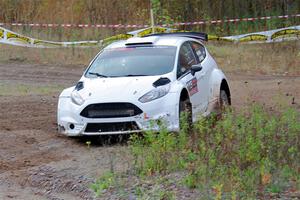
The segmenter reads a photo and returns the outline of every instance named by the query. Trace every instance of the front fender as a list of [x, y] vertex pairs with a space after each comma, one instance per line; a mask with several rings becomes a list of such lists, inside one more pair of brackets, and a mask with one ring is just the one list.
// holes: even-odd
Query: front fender
[[184, 90], [188, 91], [184, 84], [179, 81], [176, 81], [173, 85], [170, 91], [170, 92], [175, 93], [175, 97], [177, 112], [176, 118], [179, 120], [180, 116], [179, 115], [179, 105], [181, 94], [182, 91]]
[[59, 96], [59, 98], [70, 97], [73, 90], [74, 90], [75, 86], [71, 87], [70, 87], [63, 90]]
[[65, 113], [69, 112], [70, 109], [71, 111], [70, 104], [70, 98], [71, 94], [75, 87], [73, 86], [74, 87], [67, 88], [63, 90], [59, 96], [57, 107], [57, 121], [59, 125], [59, 120], [64, 114]]

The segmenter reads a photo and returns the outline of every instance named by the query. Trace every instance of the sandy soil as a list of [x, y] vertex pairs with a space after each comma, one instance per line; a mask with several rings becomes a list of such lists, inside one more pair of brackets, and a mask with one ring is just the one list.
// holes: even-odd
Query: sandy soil
[[[129, 169], [131, 160], [126, 144], [120, 143], [105, 145], [106, 140], [97, 138], [70, 138], [60, 135], [56, 132], [56, 113], [57, 99], [59, 91], [44, 95], [36, 94], [21, 95], [0, 96], [0, 199], [94, 199], [94, 194], [89, 188], [89, 184], [98, 176], [111, 169], [115, 171], [122, 172]], [[262, 103], [271, 108], [274, 106], [275, 102], [283, 102], [300, 110], [300, 77], [292, 76], [279, 76], [245, 75], [237, 73], [229, 73], [229, 77], [233, 104], [234, 108], [241, 109], [253, 101]], [[0, 84], [18, 85], [19, 84], [47, 86], [54, 84], [66, 87], [73, 85], [81, 76], [84, 66], [66, 66], [32, 65], [16, 63], [0, 64]], [[90, 139], [93, 144], [89, 149], [85, 143]]]

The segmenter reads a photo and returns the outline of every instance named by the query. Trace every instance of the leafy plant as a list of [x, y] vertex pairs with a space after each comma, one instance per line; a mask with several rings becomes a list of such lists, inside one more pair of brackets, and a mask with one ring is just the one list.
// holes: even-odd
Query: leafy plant
[[[253, 105], [250, 109], [237, 113], [233, 111], [228, 111], [217, 121], [215, 116], [200, 119], [194, 126], [193, 130], [188, 134], [185, 129], [179, 133], [169, 133], [163, 128], [160, 133], [148, 132], [142, 137], [131, 137], [131, 146], [132, 152], [135, 158], [135, 166], [139, 174], [145, 176], [157, 173], [161, 173], [165, 174], [174, 171], [183, 171], [187, 172], [185, 178], [181, 181], [190, 188], [197, 188], [201, 190], [208, 190], [207, 194], [218, 199], [222, 198], [222, 195], [229, 196], [233, 199], [244, 198], [255, 198], [263, 192], [280, 192], [286, 189], [289, 184], [292, 180], [299, 180], [297, 173], [299, 169], [300, 157], [300, 125], [299, 121], [300, 117], [300, 113], [296, 110], [291, 108], [287, 108], [282, 112], [271, 113], [266, 110], [260, 105]], [[184, 122], [183, 127], [188, 126]]]
[[106, 173], [98, 179], [97, 179], [95, 183], [91, 184], [91, 188], [95, 193], [97, 197], [101, 196], [101, 195], [105, 190], [114, 185], [115, 181], [115, 177], [113, 173], [112, 172], [108, 172]]

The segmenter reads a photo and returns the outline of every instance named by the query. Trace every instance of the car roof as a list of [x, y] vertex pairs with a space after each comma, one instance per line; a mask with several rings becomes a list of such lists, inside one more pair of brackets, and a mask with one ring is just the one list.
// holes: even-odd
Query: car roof
[[149, 44], [157, 46], [172, 46], [176, 47], [186, 41], [196, 41], [201, 43], [201, 41], [186, 37], [176, 36], [167, 36], [169, 37], [163, 36], [150, 36], [146, 37], [136, 37], [130, 38], [126, 40], [123, 40], [115, 42], [107, 46], [105, 49], [119, 48], [137, 45], [139, 46], [144, 45], [149, 45]]

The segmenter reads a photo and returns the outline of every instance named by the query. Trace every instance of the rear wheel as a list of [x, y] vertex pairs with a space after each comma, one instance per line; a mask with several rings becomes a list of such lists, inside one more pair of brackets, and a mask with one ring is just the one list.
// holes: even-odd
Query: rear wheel
[[189, 132], [191, 131], [192, 125], [192, 106], [189, 99], [185, 99], [187, 100], [180, 100], [179, 105], [179, 115], [180, 119], [179, 120], [179, 124], [180, 130], [188, 129], [185, 131]]

